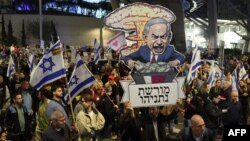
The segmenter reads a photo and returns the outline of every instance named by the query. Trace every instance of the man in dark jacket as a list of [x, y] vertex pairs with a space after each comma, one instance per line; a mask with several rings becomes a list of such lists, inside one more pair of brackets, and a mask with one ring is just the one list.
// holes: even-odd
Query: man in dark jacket
[[237, 91], [233, 90], [231, 94], [231, 98], [230, 101], [228, 101], [227, 105], [229, 110], [228, 111], [227, 113], [223, 115], [223, 123], [224, 127], [226, 125], [240, 125], [242, 122], [243, 117], [242, 110], [242, 106], [240, 102], [238, 100], [238, 95]]
[[222, 116], [223, 114], [228, 112], [228, 109], [220, 109], [218, 106], [219, 101], [220, 103], [221, 97], [219, 94], [215, 94], [211, 96], [211, 100], [207, 101], [208, 102], [204, 105], [205, 111], [205, 117], [206, 127], [210, 129], [211, 132], [213, 137], [214, 137], [213, 141], [215, 141], [215, 138], [218, 132], [218, 130], [222, 122]]
[[70, 129], [66, 123], [66, 119], [64, 113], [58, 110], [53, 112], [50, 118], [51, 124], [44, 132], [42, 135], [42, 141], [71, 141], [71, 133]]
[[182, 141], [198, 141], [196, 140], [205, 141], [213, 141], [213, 138], [211, 134], [210, 135], [210, 131], [209, 129], [205, 127], [205, 123], [203, 118], [199, 115], [196, 114], [191, 117], [191, 126], [189, 127], [184, 128], [180, 133], [180, 134], [182, 137]]
[[142, 120], [142, 135], [143, 141], [165, 141], [166, 137], [166, 123], [175, 118], [178, 111], [175, 111], [170, 114], [171, 115], [165, 116], [161, 113], [160, 112], [160, 107], [149, 107], [148, 112], [148, 113]]
[[4, 124], [7, 128], [8, 133], [8, 137], [7, 138], [12, 141], [27, 141], [31, 139], [31, 133], [29, 124], [28, 119], [28, 112], [26, 108], [25, 109], [22, 103], [23, 103], [21, 92], [17, 91], [13, 96], [13, 103], [8, 109], [4, 120]]

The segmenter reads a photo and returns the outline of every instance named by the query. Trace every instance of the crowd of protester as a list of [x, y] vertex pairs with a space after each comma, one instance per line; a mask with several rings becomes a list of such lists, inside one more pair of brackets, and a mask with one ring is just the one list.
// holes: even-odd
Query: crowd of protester
[[[65, 93], [67, 79], [63, 78], [45, 86], [39, 90], [34, 89], [29, 85], [30, 71], [27, 61], [30, 48], [9, 48], [1, 46], [0, 51], [1, 62], [0, 67], [0, 117], [1, 134], [0, 141], [4, 140], [19, 141], [53, 141], [68, 141], [72, 140], [85, 141], [117, 140], [126, 141], [160, 141], [171, 140], [173, 131], [173, 124], [177, 123], [180, 115], [182, 116], [184, 125], [182, 130], [174, 138], [186, 141], [190, 141], [205, 135], [208, 141], [215, 141], [216, 135], [221, 134], [225, 125], [243, 125], [249, 123], [249, 108], [250, 78], [243, 80], [239, 80], [237, 89], [233, 89], [231, 83], [231, 75], [234, 70], [240, 63], [244, 63], [246, 69], [250, 69], [248, 62], [248, 56], [241, 57], [229, 56], [225, 59], [223, 70], [225, 77], [216, 80], [213, 86], [208, 85], [207, 80], [210, 66], [209, 62], [204, 62], [202, 66], [198, 71], [198, 77], [192, 80], [191, 84], [185, 84], [185, 90], [186, 98], [177, 100], [176, 105], [169, 105], [157, 107], [133, 108], [130, 103], [120, 103], [123, 94], [123, 90], [120, 84], [119, 80], [131, 80], [130, 69], [120, 61], [110, 62], [102, 62], [102, 65], [96, 65], [92, 62], [88, 62], [88, 67], [94, 75], [97, 82], [90, 87], [83, 90], [72, 102], [72, 107], [66, 103], [63, 98]], [[15, 59], [16, 72], [11, 80], [6, 75], [9, 54]], [[179, 67], [179, 76], [187, 76], [190, 65], [188, 58], [185, 63]], [[70, 62], [69, 68], [67, 70], [67, 77], [70, 77], [75, 64]], [[36, 64], [42, 56], [42, 53], [36, 52]]]

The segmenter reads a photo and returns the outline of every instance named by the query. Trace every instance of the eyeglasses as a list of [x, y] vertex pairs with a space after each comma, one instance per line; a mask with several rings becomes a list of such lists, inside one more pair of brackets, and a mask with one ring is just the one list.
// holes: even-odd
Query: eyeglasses
[[60, 118], [62, 119], [57, 119], [57, 121], [62, 122], [66, 121], [66, 118]]
[[201, 128], [206, 126], [204, 125], [206, 124], [200, 124], [202, 125], [193, 125], [193, 127]]

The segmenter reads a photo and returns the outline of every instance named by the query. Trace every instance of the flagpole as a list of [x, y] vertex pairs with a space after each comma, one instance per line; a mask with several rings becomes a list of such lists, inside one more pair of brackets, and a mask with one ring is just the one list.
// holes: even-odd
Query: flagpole
[[70, 110], [72, 115], [73, 123], [77, 122], [76, 121], [73, 109], [72, 100], [71, 94], [69, 93], [68, 81], [67, 76], [65, 78], [67, 90], [68, 90], [67, 92], [68, 92], [70, 104]]
[[[108, 95], [107, 97], [111, 103], [115, 106], [116, 105], [111, 99]], [[95, 82], [96, 80], [97, 85], [103, 88], [103, 86], [101, 86], [98, 82], [94, 76]], [[106, 95], [106, 94], [105, 93], [105, 95]]]

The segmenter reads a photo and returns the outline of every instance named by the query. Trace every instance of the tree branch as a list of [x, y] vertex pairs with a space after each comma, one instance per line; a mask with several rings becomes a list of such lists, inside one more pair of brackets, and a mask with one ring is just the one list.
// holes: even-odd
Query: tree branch
[[188, 16], [186, 16], [187, 19], [194, 22], [194, 24], [206, 31], [208, 28], [208, 26], [201, 22], [196, 20], [195, 18]]
[[247, 27], [247, 25], [246, 21], [242, 18], [240, 19], [245, 26], [243, 27]]
[[243, 27], [246, 28], [246, 24], [242, 23], [243, 22], [237, 19], [236, 22]]
[[230, 1], [232, 0], [228, 0], [229, 5], [240, 15], [247, 19], [250, 19], [247, 15], [242, 12], [237, 8], [236, 8], [232, 2]]
[[235, 30], [232, 31], [234, 32], [239, 36], [243, 38], [244, 40], [248, 40], [249, 38], [245, 35], [243, 35], [239, 33]]

